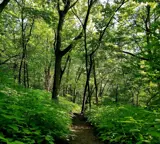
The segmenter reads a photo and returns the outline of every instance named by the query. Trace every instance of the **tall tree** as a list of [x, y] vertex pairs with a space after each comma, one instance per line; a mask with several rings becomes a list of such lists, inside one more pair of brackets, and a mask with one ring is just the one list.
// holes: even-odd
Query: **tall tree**
[[[59, 16], [59, 19], [56, 34], [55, 51], [55, 68], [54, 77], [52, 93], [52, 97], [53, 99], [57, 99], [58, 97], [61, 81], [62, 66], [62, 58], [72, 49], [74, 45], [77, 40], [81, 39], [83, 31], [80, 32], [67, 47], [63, 50], [61, 50], [62, 42], [62, 31], [65, 20], [65, 18], [69, 10], [75, 6], [78, 1], [79, 0], [75, 1], [72, 5], [70, 0], [66, 0], [62, 2], [59, 1], [61, 0], [58, 0], [57, 3], [57, 8]], [[88, 17], [89, 19], [90, 10], [88, 10], [86, 15], [83, 26], [83, 29], [85, 29], [87, 25]], [[88, 0], [89, 6], [88, 4], [88, 9], [91, 9], [93, 1], [94, 0]], [[61, 4], [62, 4], [63, 2], [63, 10], [60, 5]]]

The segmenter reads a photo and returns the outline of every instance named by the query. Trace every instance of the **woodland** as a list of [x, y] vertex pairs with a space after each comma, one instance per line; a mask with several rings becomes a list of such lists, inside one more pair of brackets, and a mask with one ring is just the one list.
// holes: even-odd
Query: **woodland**
[[[0, 0], [0, 144], [97, 144], [101, 143], [106, 144], [160, 144], [160, 4], [159, 0]], [[89, 141], [89, 136], [92, 132], [98, 140]], [[81, 128], [85, 127], [81, 134], [76, 133], [79, 123]], [[85, 142], [75, 139], [84, 136]]]

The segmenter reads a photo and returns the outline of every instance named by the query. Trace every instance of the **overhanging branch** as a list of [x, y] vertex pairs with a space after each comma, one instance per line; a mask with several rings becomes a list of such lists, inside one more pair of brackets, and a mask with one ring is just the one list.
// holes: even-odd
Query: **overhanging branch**
[[144, 57], [141, 57], [137, 55], [126, 51], [121, 50], [117, 51], [120, 52], [130, 55], [139, 59], [148, 61], [150, 60]]
[[82, 38], [83, 33], [82, 32], [77, 36], [76, 36], [72, 42], [71, 41], [71, 45], [70, 43], [63, 51], [61, 51], [62, 56], [63, 56], [72, 49], [75, 42], [76, 41]]
[[17, 57], [18, 56], [20, 55], [19, 54], [12, 56], [5, 60], [6, 61], [0, 62], [0, 66], [1, 65], [5, 64], [13, 58]]

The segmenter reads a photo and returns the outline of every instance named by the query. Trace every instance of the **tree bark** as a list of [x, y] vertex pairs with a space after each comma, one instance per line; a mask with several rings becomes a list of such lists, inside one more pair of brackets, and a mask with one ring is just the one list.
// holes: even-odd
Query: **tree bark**
[[62, 56], [61, 55], [57, 55], [55, 61], [55, 67], [54, 76], [54, 80], [52, 94], [52, 98], [57, 100], [58, 98], [59, 91], [60, 87], [60, 84], [61, 80], [60, 82], [61, 76], [61, 66]]
[[[64, 7], [62, 11], [60, 8], [60, 4], [59, 0], [57, 2], [57, 8], [59, 15], [59, 21], [58, 23], [56, 36], [55, 41], [55, 69], [53, 85], [52, 92], [52, 99], [58, 99], [58, 97], [60, 86], [61, 81], [62, 77], [61, 76], [62, 72], [61, 63], [63, 56], [64, 56], [70, 51], [71, 51], [74, 45], [75, 41], [80, 40], [82, 36], [82, 32], [80, 32], [68, 46], [62, 51], [61, 50], [61, 46], [62, 40], [61, 42], [62, 35], [62, 31], [64, 23], [64, 22], [66, 15], [68, 12], [78, 1], [77, 1], [72, 4], [71, 5], [70, 0], [63, 1]], [[86, 15], [85, 22], [84, 21], [85, 28], [88, 20], [88, 16]]]
[[90, 64], [88, 64], [88, 56], [87, 50], [85, 47], [86, 51], [85, 59], [86, 61], [86, 82], [84, 90], [83, 99], [82, 105], [81, 114], [84, 114], [86, 101], [86, 96], [87, 98], [86, 93], [87, 95], [87, 89], [88, 91], [89, 104], [91, 108], [91, 97], [90, 88], [90, 84], [89, 80], [90, 82], [90, 77], [93, 63], [92, 62], [92, 55], [90, 55], [90, 59], [89, 60], [90, 60]]
[[95, 91], [96, 103], [98, 106], [98, 86], [97, 82], [96, 73], [95, 63], [95, 59], [93, 59], [93, 71], [94, 79]]
[[3, 0], [3, 1], [0, 5], [0, 13], [1, 13], [9, 2], [11, 0]]

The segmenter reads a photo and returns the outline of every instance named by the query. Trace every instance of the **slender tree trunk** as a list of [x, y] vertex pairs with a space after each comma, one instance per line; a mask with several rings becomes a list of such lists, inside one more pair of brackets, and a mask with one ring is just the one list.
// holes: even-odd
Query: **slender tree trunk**
[[22, 71], [25, 55], [25, 39], [24, 30], [25, 32], [24, 23], [24, 11], [23, 7], [24, 5], [24, 1], [22, 1], [22, 5], [23, 5], [21, 9], [21, 22], [22, 20], [21, 25], [21, 42], [22, 50], [22, 54], [19, 70], [19, 72], [18, 81], [20, 85], [22, 82], [22, 78], [21, 80], [22, 75]]
[[86, 82], [84, 90], [83, 99], [82, 105], [81, 114], [83, 114], [85, 110], [86, 99], [87, 95], [86, 97], [87, 91], [88, 89], [88, 98], [91, 99], [90, 90], [90, 84], [89, 84], [92, 67], [92, 63], [93, 65], [92, 60], [92, 55], [90, 55], [90, 66], [88, 63], [88, 54], [86, 49], [86, 58], [85, 56], [86, 60]]
[[118, 86], [117, 84], [115, 91], [115, 102], [118, 103]]
[[87, 23], [89, 16], [91, 8], [94, 2], [93, 0], [90, 1], [88, 0], [88, 6], [87, 13], [85, 21], [83, 25], [84, 37], [84, 42], [85, 54], [85, 58], [86, 72], [86, 82], [84, 90], [83, 97], [82, 105], [81, 114], [84, 114], [85, 109], [86, 99], [87, 87], [88, 89], [88, 93], [89, 91], [89, 84], [91, 69], [92, 66], [89, 67], [88, 58], [87, 42], [87, 35], [86, 33]]
[[89, 81], [88, 77], [86, 80], [84, 91], [82, 105], [81, 114], [83, 114], [85, 109], [86, 99], [86, 94]]
[[24, 58], [24, 60], [23, 67], [24, 65], [23, 70], [23, 83], [25, 87], [27, 87], [26, 82], [26, 62]]
[[28, 64], [26, 62], [26, 84], [29, 89], [29, 75]]
[[95, 61], [93, 57], [93, 71], [94, 79], [95, 91], [96, 103], [98, 106], [98, 86], [97, 81], [96, 74]]
[[88, 53], [87, 48], [86, 35], [86, 30], [85, 32], [85, 36], [84, 40], [85, 46], [85, 59], [86, 73], [86, 81], [83, 95], [83, 100], [82, 105], [81, 114], [83, 114], [85, 110], [86, 99], [87, 87], [89, 86], [89, 82], [90, 76], [88, 68]]

